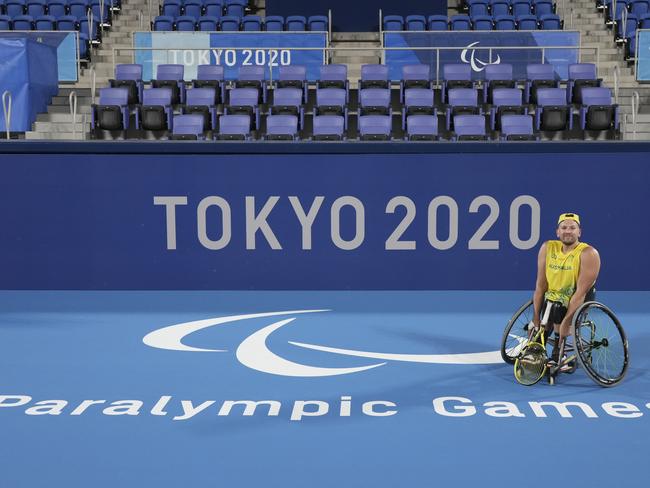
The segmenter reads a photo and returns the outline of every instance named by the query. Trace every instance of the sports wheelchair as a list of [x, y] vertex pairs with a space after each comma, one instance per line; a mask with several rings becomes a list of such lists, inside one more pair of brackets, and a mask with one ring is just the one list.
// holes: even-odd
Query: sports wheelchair
[[550, 384], [554, 384], [557, 377], [561, 372], [573, 373], [579, 364], [592, 380], [603, 387], [611, 387], [623, 380], [629, 366], [628, 342], [624, 331], [616, 315], [604, 304], [594, 301], [585, 302], [575, 312], [572, 322], [573, 335], [560, 344], [560, 361], [556, 364], [548, 362], [547, 345], [553, 346], [555, 339], [551, 337], [546, 339], [543, 325], [538, 328], [533, 327], [532, 319], [534, 312], [533, 301], [529, 300], [518, 309], [508, 323], [504, 331], [501, 343], [501, 354], [504, 361], [514, 365], [515, 378], [521, 384], [528, 386], [535, 384], [546, 376]]

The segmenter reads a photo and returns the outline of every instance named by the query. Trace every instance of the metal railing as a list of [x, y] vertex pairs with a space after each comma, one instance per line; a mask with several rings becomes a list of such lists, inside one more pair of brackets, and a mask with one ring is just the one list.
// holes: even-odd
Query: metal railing
[[95, 66], [90, 67], [91, 88], [91, 104], [94, 105], [96, 96], [95, 97], [96, 89], [96, 75]]
[[615, 65], [613, 72], [614, 84], [614, 95], [615, 103], [618, 104], [619, 90], [619, 83], [620, 69], [618, 65]]
[[77, 104], [77, 96], [74, 90], [69, 93], [69, 104], [70, 112], [72, 120], [72, 129], [73, 139], [76, 139], [76, 126]]
[[11, 115], [12, 97], [11, 91], [7, 90], [3, 92], [2, 98], [3, 112], [5, 121], [6, 135], [8, 141], [10, 138]]
[[631, 101], [632, 115], [632, 122], [633, 140], [636, 140], [637, 118], [637, 114], [639, 110], [640, 100], [640, 96], [638, 92], [634, 90]]

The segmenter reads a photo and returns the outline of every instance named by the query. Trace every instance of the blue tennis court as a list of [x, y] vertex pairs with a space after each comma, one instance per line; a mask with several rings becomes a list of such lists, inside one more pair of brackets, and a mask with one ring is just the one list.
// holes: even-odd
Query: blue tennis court
[[560, 377], [558, 385], [519, 386], [509, 365], [501, 362], [498, 350], [502, 331], [512, 312], [530, 296], [524, 292], [307, 292], [146, 292], [4, 291], [0, 293], [0, 459], [3, 487], [236, 486], [499, 486], [522, 483], [530, 487], [572, 483], [582, 486], [647, 486], [647, 453], [650, 446], [649, 292], [600, 292], [598, 298], [616, 311], [629, 336], [631, 365], [624, 382], [613, 388], [600, 388], [581, 371]]

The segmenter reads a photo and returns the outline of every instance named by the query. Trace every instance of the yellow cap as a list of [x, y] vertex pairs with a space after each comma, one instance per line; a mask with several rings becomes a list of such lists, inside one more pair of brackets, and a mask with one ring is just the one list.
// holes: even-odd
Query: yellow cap
[[580, 226], [580, 218], [578, 214], [572, 213], [564, 213], [559, 216], [558, 221], [558, 226], [562, 221], [567, 220], [572, 220], [579, 224]]

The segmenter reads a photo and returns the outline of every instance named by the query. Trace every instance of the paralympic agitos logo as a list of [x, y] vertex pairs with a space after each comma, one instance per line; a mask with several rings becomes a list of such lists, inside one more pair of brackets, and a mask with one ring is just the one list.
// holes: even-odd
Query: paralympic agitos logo
[[304, 310], [282, 311], [237, 315], [218, 317], [172, 325], [152, 331], [143, 338], [143, 342], [150, 347], [176, 351], [222, 353], [229, 352], [225, 349], [208, 349], [189, 346], [183, 343], [184, 339], [191, 334], [204, 329], [247, 320], [270, 317], [291, 316], [265, 326], [245, 338], [236, 348], [236, 358], [242, 364], [250, 368], [265, 373], [293, 377], [323, 377], [356, 373], [384, 366], [392, 362], [403, 362], [437, 364], [494, 364], [503, 362], [499, 351], [477, 352], [449, 354], [416, 354], [367, 351], [337, 348], [320, 345], [289, 341], [291, 345], [301, 348], [345, 356], [366, 358], [374, 361], [367, 365], [359, 367], [320, 367], [294, 362], [280, 356], [269, 349], [266, 341], [272, 333], [296, 320], [294, 315], [331, 312], [325, 308], [318, 310]]

